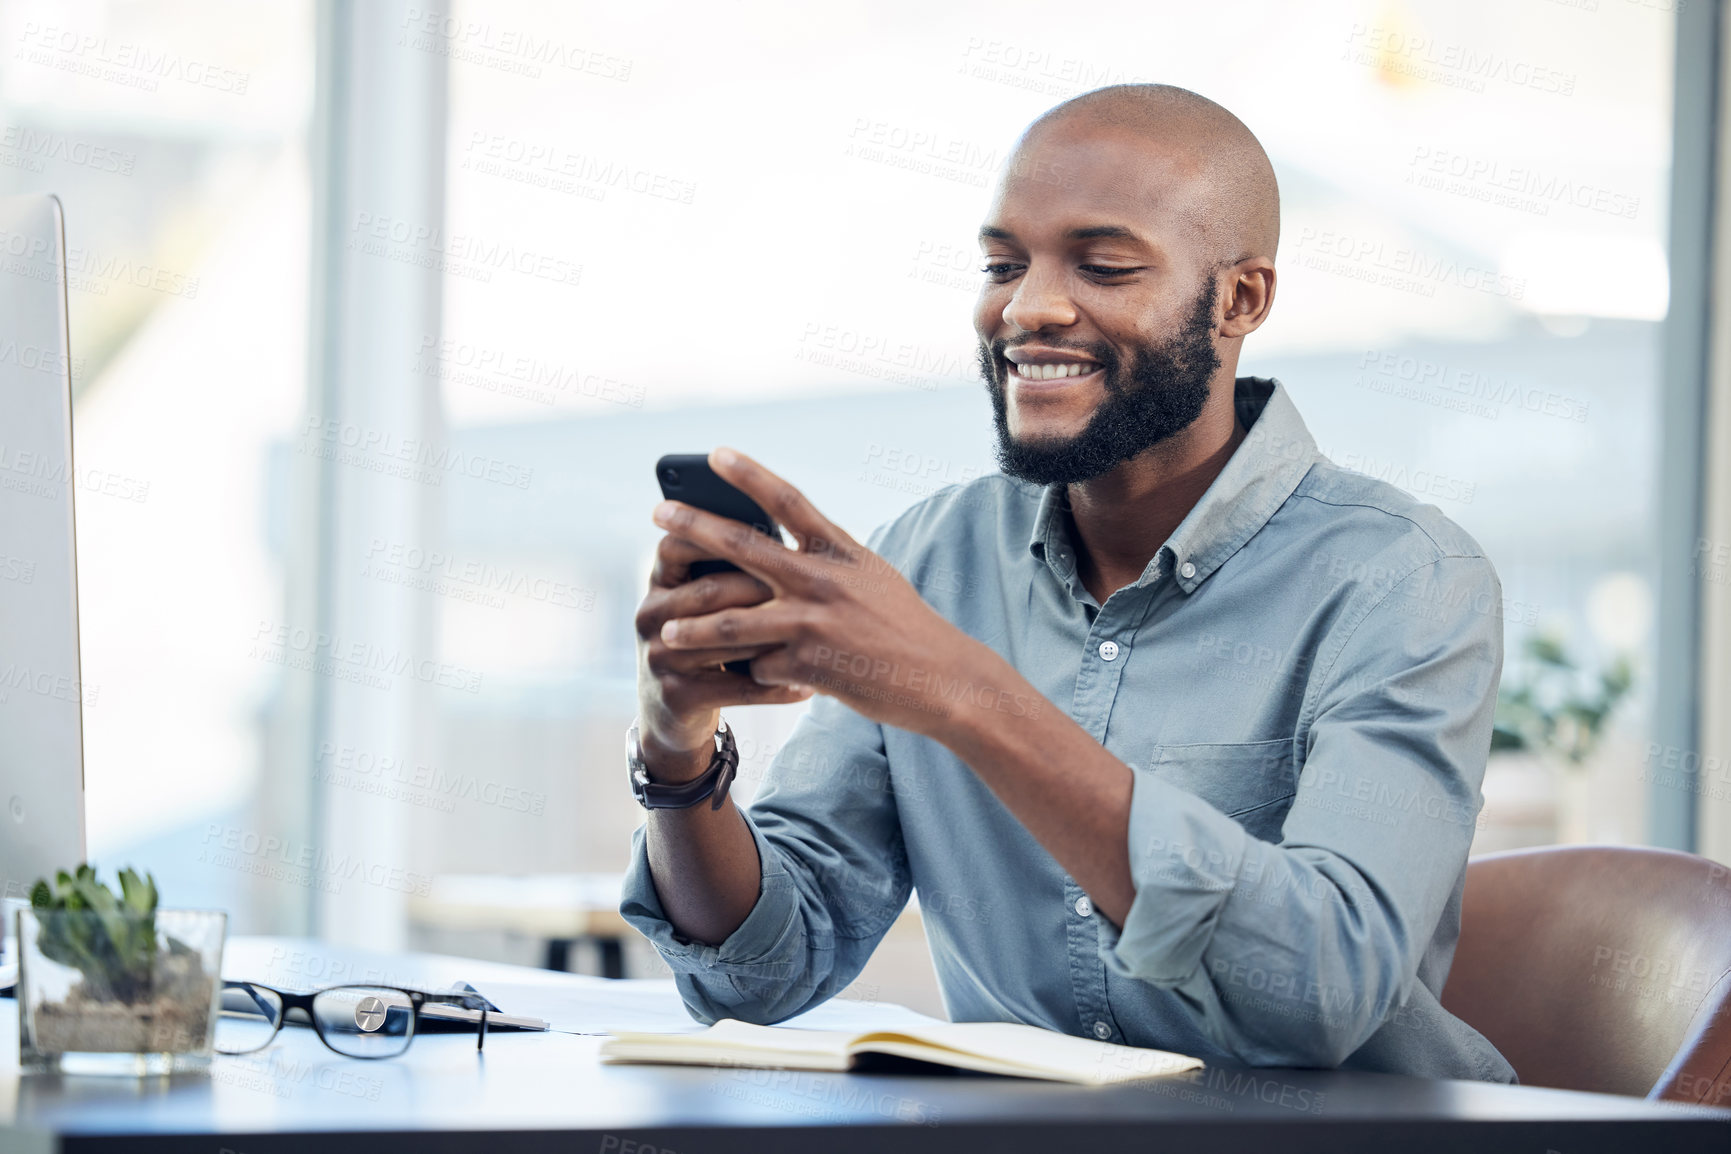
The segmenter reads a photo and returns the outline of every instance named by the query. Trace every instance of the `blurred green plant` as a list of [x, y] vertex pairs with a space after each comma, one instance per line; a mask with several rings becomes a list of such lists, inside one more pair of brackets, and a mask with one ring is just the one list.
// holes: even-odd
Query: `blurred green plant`
[[1536, 633], [1525, 639], [1513, 679], [1506, 675], [1498, 697], [1491, 746], [1491, 752], [1525, 750], [1557, 755], [1569, 764], [1578, 766], [1594, 752], [1603, 736], [1608, 719], [1633, 686], [1634, 666], [1628, 655], [1620, 655], [1597, 673], [1588, 673], [1569, 652], [1563, 639], [1554, 633]]
[[[152, 876], [141, 877], [130, 868], [119, 871], [120, 895], [116, 895], [97, 879], [93, 867], [83, 863], [73, 875], [60, 870], [52, 887], [46, 879], [36, 881], [30, 892], [31, 909], [41, 924], [37, 945], [45, 957], [81, 972], [89, 996], [131, 1004], [151, 998], [158, 951], [155, 916], [159, 896]], [[167, 953], [191, 953], [190, 947], [171, 938], [167, 940]]]

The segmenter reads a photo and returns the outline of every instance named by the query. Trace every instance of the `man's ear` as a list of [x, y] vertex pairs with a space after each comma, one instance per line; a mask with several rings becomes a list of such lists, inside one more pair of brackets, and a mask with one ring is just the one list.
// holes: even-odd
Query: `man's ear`
[[1243, 338], [1261, 326], [1271, 311], [1276, 289], [1276, 272], [1272, 261], [1263, 257], [1251, 257], [1236, 263], [1225, 274], [1225, 310], [1219, 334], [1228, 339]]

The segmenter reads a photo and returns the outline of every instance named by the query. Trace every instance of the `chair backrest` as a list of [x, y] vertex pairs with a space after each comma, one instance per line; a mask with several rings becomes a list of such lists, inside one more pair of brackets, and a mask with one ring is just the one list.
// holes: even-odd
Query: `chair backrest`
[[1522, 1083], [1731, 1106], [1731, 869], [1704, 858], [1671, 851], [1628, 847], [1584, 846], [1512, 851], [1473, 859], [1467, 867], [1459, 943], [1442, 997], [1444, 1007], [1485, 1035], [1513, 1065]]

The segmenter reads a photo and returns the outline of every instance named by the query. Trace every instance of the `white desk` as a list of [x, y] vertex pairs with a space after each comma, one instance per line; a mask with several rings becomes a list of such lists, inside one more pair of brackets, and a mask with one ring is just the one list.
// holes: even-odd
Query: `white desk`
[[[1657, 1150], [1721, 1154], [1731, 1147], [1731, 1112], [1543, 1089], [1323, 1071], [1209, 1069], [1194, 1082], [1166, 1080], [1103, 1089], [976, 1076], [821, 1074], [763, 1070], [605, 1066], [598, 1062], [598, 1037], [497, 1032], [479, 1055], [470, 1034], [420, 1036], [401, 1058], [372, 1062], [343, 1058], [325, 1049], [310, 1030], [290, 1028], [255, 1056], [217, 1059], [208, 1074], [139, 1080], [18, 1075], [14, 1046], [0, 1046], [0, 1152], [79, 1150], [356, 1154], [549, 1151], [746, 1151], [952, 1153], [976, 1151], [1133, 1150], [1329, 1152], [1470, 1150], [1583, 1153]], [[598, 979], [428, 955], [370, 955], [291, 940], [239, 939], [231, 944], [227, 973], [290, 984], [297, 978], [439, 984], [466, 977], [477, 985], [595, 983]], [[0, 1000], [0, 1030], [16, 1036], [15, 1002]]]

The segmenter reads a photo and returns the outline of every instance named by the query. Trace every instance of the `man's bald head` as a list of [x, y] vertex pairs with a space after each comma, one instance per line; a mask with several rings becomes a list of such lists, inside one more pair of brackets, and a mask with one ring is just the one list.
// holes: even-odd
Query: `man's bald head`
[[1050, 134], [1102, 129], [1129, 132], [1156, 147], [1185, 179], [1190, 194], [1178, 208], [1199, 227], [1217, 262], [1229, 264], [1254, 256], [1274, 260], [1279, 234], [1279, 197], [1275, 174], [1265, 151], [1250, 130], [1226, 108], [1196, 93], [1171, 85], [1129, 84], [1101, 88], [1076, 97], [1053, 108], [1030, 125], [1019, 142], [1011, 165]]

